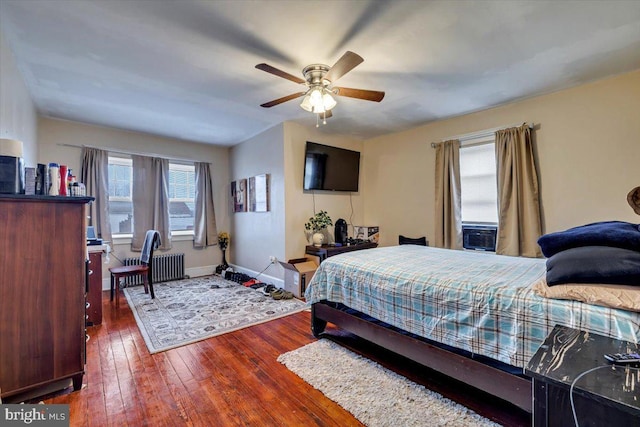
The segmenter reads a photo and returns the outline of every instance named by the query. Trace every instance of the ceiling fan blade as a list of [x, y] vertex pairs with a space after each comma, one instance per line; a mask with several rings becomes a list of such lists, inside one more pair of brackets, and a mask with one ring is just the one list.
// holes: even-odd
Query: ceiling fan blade
[[350, 51], [347, 51], [330, 69], [323, 78], [332, 82], [332, 83], [336, 81], [341, 77], [350, 71], [358, 65], [364, 61], [364, 59], [358, 55]]
[[306, 92], [301, 92], [293, 94], [271, 101], [260, 105], [260, 106], [265, 108], [269, 108], [299, 97], [303, 96]]
[[321, 118], [329, 118], [333, 115], [331, 110], [328, 110], [322, 113], [319, 113]]
[[385, 97], [385, 92], [360, 89], [349, 88], [341, 87], [334, 87], [333, 91], [336, 95], [366, 100], [371, 101], [379, 102]]
[[272, 74], [292, 81], [296, 83], [302, 84], [307, 83], [303, 79], [280, 70], [269, 65], [265, 63], [262, 63], [255, 66], [258, 69]]

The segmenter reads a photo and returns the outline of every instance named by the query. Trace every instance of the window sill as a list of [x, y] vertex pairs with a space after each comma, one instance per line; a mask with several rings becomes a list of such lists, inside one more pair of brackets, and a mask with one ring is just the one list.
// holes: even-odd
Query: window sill
[[[189, 230], [182, 231], [176, 231], [172, 232], [171, 240], [174, 242], [185, 241], [193, 241], [194, 237], [193, 231]], [[112, 240], [113, 245], [130, 245], [132, 240], [132, 234], [118, 234], [116, 235], [112, 235]]]

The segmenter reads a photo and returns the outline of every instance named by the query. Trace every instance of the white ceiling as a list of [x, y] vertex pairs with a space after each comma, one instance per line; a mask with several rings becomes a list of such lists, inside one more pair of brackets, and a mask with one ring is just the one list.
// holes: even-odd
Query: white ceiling
[[265, 110], [259, 104], [302, 90], [297, 84], [253, 68], [263, 62], [300, 77], [302, 68], [311, 63], [333, 64], [348, 49], [361, 55], [366, 61], [338, 81], [340, 86], [386, 91], [386, 98], [380, 103], [338, 97], [338, 105], [322, 132], [368, 138], [407, 129], [425, 123], [556, 90], [640, 68], [640, 1], [338, 1], [46, 0], [0, 0], [0, 26], [41, 115], [151, 133], [176, 138], [221, 145], [235, 145], [287, 119], [313, 127], [316, 117], [300, 108], [298, 99]]

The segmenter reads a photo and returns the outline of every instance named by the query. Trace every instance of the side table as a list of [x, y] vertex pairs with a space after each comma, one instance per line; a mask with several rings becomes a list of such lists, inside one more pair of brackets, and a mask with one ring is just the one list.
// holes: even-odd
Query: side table
[[365, 243], [359, 243], [361, 244], [339, 246], [323, 245], [321, 247], [317, 247], [312, 245], [306, 246], [305, 253], [309, 255], [318, 256], [320, 263], [327, 259], [328, 257], [336, 255], [347, 252], [374, 248], [378, 246], [378, 244], [373, 242], [367, 242]]
[[640, 345], [558, 325], [557, 324], [525, 368], [525, 373], [533, 378], [533, 423], [534, 427], [545, 426], [575, 426], [569, 393], [572, 384], [577, 377], [573, 391], [573, 398], [577, 420], [580, 427], [591, 426], [623, 426], [640, 425], [640, 370], [627, 366], [612, 365], [603, 358], [604, 353], [618, 353], [637, 352]]

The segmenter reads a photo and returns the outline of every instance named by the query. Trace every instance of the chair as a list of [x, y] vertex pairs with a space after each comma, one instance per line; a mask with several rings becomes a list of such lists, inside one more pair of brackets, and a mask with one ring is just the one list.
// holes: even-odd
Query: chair
[[406, 237], [402, 235], [399, 235], [399, 245], [415, 245], [428, 246], [428, 242], [425, 237], [413, 238]]
[[109, 269], [111, 274], [110, 297], [110, 301], [113, 301], [115, 292], [116, 302], [116, 308], [119, 308], [119, 295], [118, 291], [121, 283], [121, 279], [135, 276], [142, 275], [145, 293], [150, 293], [152, 299], [155, 298], [153, 287], [152, 274], [152, 263], [153, 253], [160, 243], [160, 234], [155, 230], [149, 230], [146, 234], [145, 239], [140, 258], [140, 265], [134, 265], [114, 267]]

